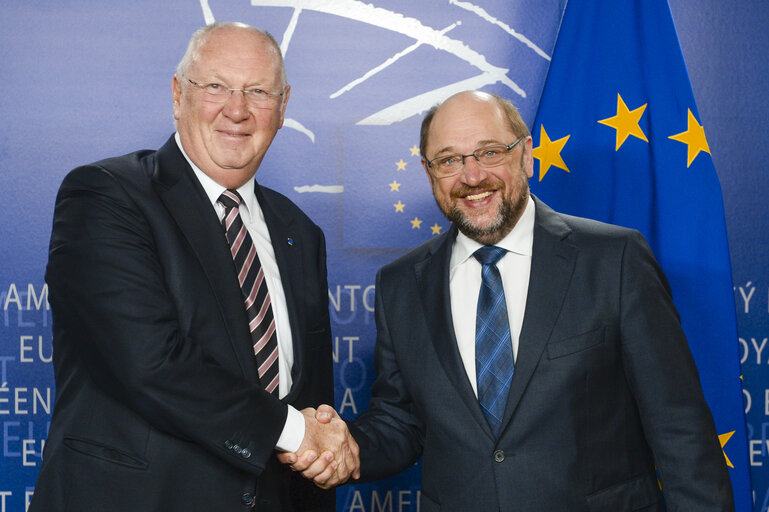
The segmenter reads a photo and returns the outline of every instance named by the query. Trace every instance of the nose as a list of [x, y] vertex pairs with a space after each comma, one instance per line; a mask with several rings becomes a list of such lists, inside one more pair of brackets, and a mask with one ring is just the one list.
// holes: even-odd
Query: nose
[[461, 174], [461, 178], [463, 182], [471, 186], [475, 186], [484, 180], [487, 176], [486, 170], [480, 166], [478, 161], [473, 154], [463, 156], [463, 170]]
[[230, 95], [224, 105], [223, 110], [224, 115], [235, 122], [241, 122], [247, 119], [250, 115], [247, 102], [245, 97], [245, 93], [241, 90], [231, 90]]

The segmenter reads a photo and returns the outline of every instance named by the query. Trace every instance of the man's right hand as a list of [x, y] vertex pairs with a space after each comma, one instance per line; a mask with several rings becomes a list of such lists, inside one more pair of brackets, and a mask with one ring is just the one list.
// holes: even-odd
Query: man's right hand
[[321, 405], [318, 409], [308, 408], [301, 411], [304, 416], [306, 426], [304, 439], [296, 453], [280, 453], [277, 458], [283, 463], [289, 464], [292, 470], [301, 472], [302, 476], [311, 480], [320, 488], [328, 489], [346, 482], [350, 477], [357, 479], [360, 475], [359, 449], [346, 424], [331, 406]]

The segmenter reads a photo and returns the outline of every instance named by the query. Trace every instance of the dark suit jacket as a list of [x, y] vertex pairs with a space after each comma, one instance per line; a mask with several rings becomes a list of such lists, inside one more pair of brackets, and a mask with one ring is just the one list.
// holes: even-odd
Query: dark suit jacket
[[[159, 151], [142, 151], [75, 169], [65, 178], [57, 198], [46, 278], [53, 312], [53, 347], [57, 402], [30, 511], [158, 511], [249, 511], [254, 500], [257, 511], [334, 510], [334, 494], [319, 492], [276, 461], [273, 451], [287, 415], [287, 406], [260, 387], [241, 293], [223, 230], [201, 186], [172, 138]], [[288, 305], [293, 341], [293, 387], [285, 401], [299, 408], [334, 402], [324, 237], [321, 230], [286, 197], [255, 184], [273, 244]]]
[[449, 263], [456, 227], [380, 270], [377, 278], [376, 297], [377, 343], [375, 356], [377, 376], [369, 409], [350, 426], [361, 447], [362, 479], [381, 478], [405, 469], [423, 455], [421, 511], [610, 512], [663, 510], [655, 472], [656, 465], [669, 511], [693, 512], [734, 510], [732, 494], [724, 457], [666, 281], [643, 237], [635, 231], [559, 214], [537, 200], [530, 283], [516, 364], [500, 437], [495, 441], [474, 394], [461, 361], [452, 327], [449, 291]]

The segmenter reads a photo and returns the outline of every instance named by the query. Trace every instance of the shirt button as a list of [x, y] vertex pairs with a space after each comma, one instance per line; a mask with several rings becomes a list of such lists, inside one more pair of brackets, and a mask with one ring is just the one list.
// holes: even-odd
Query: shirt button
[[249, 506], [253, 505], [254, 501], [254, 495], [246, 492], [241, 495], [241, 503], [244, 505]]
[[503, 451], [501, 450], [496, 450], [493, 455], [494, 459], [497, 463], [502, 463], [505, 459], [505, 455]]

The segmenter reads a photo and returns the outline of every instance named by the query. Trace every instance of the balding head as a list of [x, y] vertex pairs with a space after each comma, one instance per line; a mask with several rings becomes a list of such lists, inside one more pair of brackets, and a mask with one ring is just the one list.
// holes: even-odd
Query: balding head
[[420, 151], [422, 156], [427, 158], [426, 154], [429, 134], [433, 120], [437, 112], [444, 106], [463, 105], [473, 102], [484, 103], [488, 103], [496, 107], [510, 129], [517, 137], [530, 135], [528, 128], [522, 119], [515, 106], [508, 100], [493, 94], [480, 91], [463, 91], [450, 97], [443, 102], [432, 107], [426, 114], [421, 125], [420, 138]]

